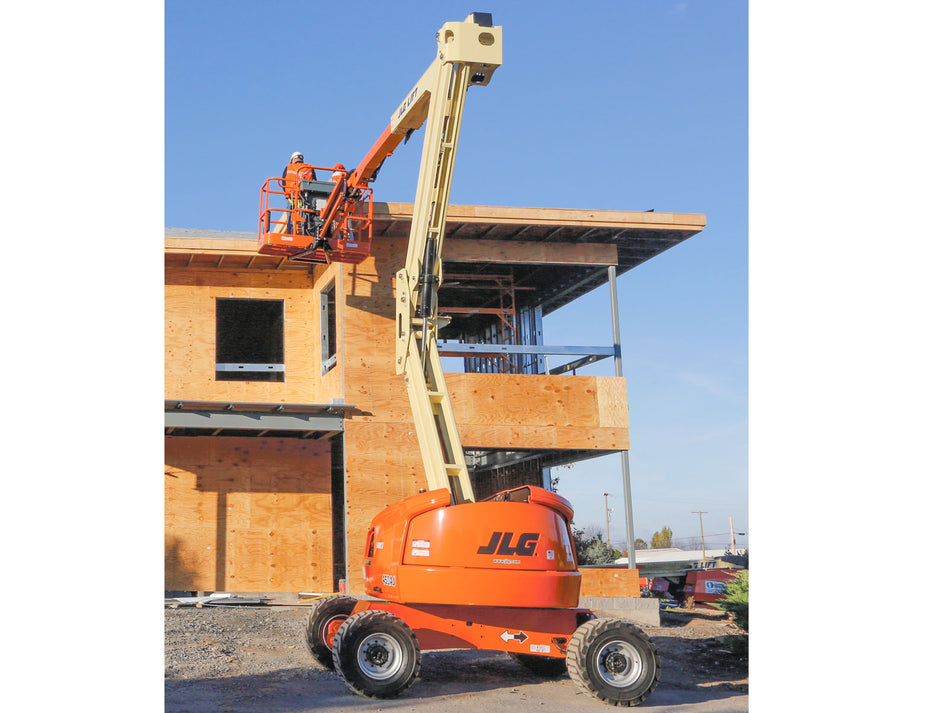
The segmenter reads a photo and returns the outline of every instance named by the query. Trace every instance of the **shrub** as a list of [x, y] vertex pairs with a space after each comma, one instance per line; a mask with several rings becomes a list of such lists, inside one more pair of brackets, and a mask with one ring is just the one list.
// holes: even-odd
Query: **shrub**
[[719, 602], [719, 606], [724, 610], [731, 613], [736, 624], [744, 631], [749, 632], [748, 602], [749, 598], [749, 570], [741, 570], [727, 585], [725, 597]]
[[607, 545], [603, 540], [601, 534], [595, 531], [591, 536], [587, 536], [583, 530], [574, 528], [573, 533], [578, 559], [577, 566], [592, 565], [607, 565], [612, 563], [621, 556], [620, 552]]

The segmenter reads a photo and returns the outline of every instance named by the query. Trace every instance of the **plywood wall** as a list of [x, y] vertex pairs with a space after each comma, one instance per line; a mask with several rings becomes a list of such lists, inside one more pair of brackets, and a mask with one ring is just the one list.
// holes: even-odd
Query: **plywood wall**
[[621, 377], [606, 377], [485, 374], [447, 374], [446, 378], [464, 446], [470, 448], [525, 448], [596, 449], [615, 450], [629, 448], [628, 417], [625, 379]]
[[[167, 268], [165, 292], [165, 352], [166, 370], [165, 393], [167, 399], [202, 400], [277, 403], [314, 403], [318, 372], [316, 364], [319, 354], [319, 317], [314, 297], [313, 278], [304, 272]], [[215, 298], [283, 299], [285, 308], [285, 382], [215, 381]]]
[[343, 341], [340, 337], [342, 313], [342, 274], [341, 265], [329, 265], [315, 279], [313, 289], [314, 313], [314, 351], [313, 358], [316, 387], [314, 397], [315, 403], [330, 403], [335, 399], [344, 399], [343, 382], [343, 370], [337, 366], [324, 373], [322, 370], [320, 297], [323, 290], [334, 290], [336, 297], [336, 305], [335, 326], [337, 337], [337, 348], [338, 366], [342, 357]]
[[275, 438], [189, 437], [170, 436], [166, 438], [165, 495], [165, 520], [166, 590], [203, 591], [323, 592], [333, 590], [330, 485], [330, 444], [326, 441]]
[[[405, 262], [405, 240], [377, 239], [372, 256], [359, 265], [333, 265], [308, 272], [168, 267], [166, 275], [166, 399], [302, 403], [326, 403], [338, 398], [357, 409], [346, 422], [343, 454], [345, 471], [347, 572], [352, 592], [362, 592], [362, 551], [369, 522], [381, 509], [427, 487], [404, 380], [394, 372], [394, 274]], [[171, 436], [167, 437], [166, 486], [166, 528], [167, 588], [174, 590], [276, 591], [333, 591], [330, 444], [305, 440]], [[537, 375], [449, 374], [447, 379], [465, 448], [624, 449], [628, 447], [626, 388], [623, 378]], [[218, 296], [285, 300], [286, 382], [215, 382], [215, 303]], [[337, 300], [337, 366], [321, 375], [319, 295], [332, 282]]]
[[639, 570], [626, 568], [600, 568], [586, 567], [581, 569], [582, 576], [580, 596], [585, 597], [640, 597], [640, 583]]
[[427, 486], [404, 380], [395, 374], [395, 299], [394, 274], [405, 262], [405, 243], [379, 240], [374, 245], [374, 254], [359, 265], [345, 267], [341, 286], [342, 296], [343, 373], [346, 402], [358, 407], [359, 412], [346, 422], [345, 439], [347, 498], [348, 578], [353, 592], [362, 593], [362, 553], [369, 524], [374, 516], [385, 507]]

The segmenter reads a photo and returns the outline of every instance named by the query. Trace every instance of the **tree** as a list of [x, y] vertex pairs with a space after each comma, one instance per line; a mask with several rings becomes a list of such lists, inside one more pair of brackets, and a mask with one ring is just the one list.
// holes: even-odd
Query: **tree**
[[591, 535], [586, 535], [584, 529], [572, 528], [578, 560], [577, 565], [601, 565], [610, 564], [620, 557], [620, 552], [604, 542], [602, 534], [595, 529]]
[[640, 538], [635, 538], [635, 550], [643, 550], [648, 549], [648, 544], [644, 540]]
[[673, 534], [671, 529], [666, 525], [661, 531], [654, 533], [651, 542], [651, 548], [655, 549], [670, 548], [671, 546]]

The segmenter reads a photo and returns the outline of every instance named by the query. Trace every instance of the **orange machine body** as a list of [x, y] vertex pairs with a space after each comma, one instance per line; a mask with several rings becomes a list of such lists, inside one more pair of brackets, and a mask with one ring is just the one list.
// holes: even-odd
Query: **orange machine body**
[[377, 599], [373, 600], [360, 599], [356, 602], [352, 614], [369, 609], [386, 611], [397, 616], [412, 628], [422, 650], [451, 649], [482, 649], [559, 658], [564, 658], [568, 641], [579, 624], [596, 617], [590, 610], [577, 608], [542, 608], [421, 604], [406, 605]]
[[396, 603], [502, 607], [577, 608], [581, 580], [569, 526], [573, 511], [567, 500], [541, 488], [526, 485], [479, 502], [451, 505], [449, 490], [441, 489], [412, 496], [385, 509], [372, 520], [366, 543], [364, 575], [366, 594]]

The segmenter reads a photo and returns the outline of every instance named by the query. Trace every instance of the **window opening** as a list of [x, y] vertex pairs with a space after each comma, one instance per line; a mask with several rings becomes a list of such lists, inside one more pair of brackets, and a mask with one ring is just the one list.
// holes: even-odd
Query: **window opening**
[[335, 281], [331, 281], [320, 293], [321, 345], [321, 374], [325, 374], [337, 364], [337, 339], [336, 298]]
[[268, 381], [283, 382], [285, 378], [284, 347], [284, 300], [274, 300], [231, 298], [216, 298], [216, 353], [215, 378], [219, 381]]

